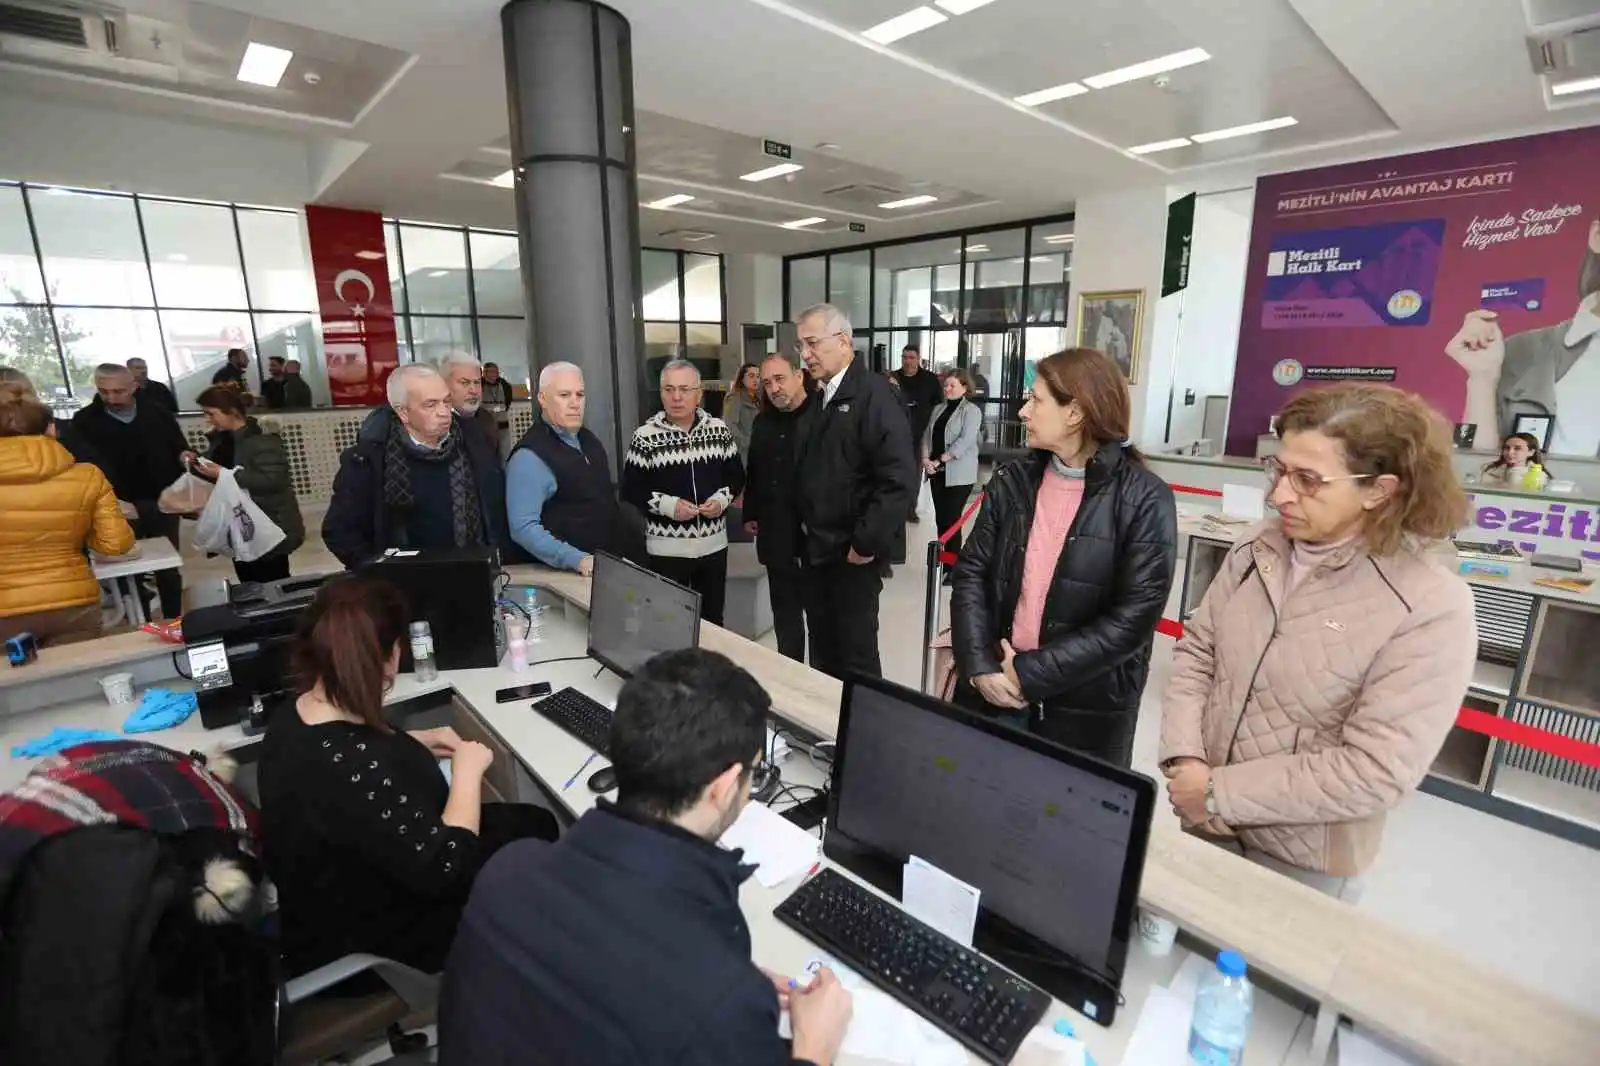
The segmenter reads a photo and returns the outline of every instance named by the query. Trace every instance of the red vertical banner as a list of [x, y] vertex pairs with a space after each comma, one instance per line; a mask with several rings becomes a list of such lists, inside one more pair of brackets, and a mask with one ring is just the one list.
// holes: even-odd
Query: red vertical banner
[[324, 341], [324, 349], [332, 403], [336, 406], [383, 405], [387, 378], [398, 365], [398, 348], [393, 303], [388, 277], [382, 216], [377, 212], [308, 205], [305, 210]]

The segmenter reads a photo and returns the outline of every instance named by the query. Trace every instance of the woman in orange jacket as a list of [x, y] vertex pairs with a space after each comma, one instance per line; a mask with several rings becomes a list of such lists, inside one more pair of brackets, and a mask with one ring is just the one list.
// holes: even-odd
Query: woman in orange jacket
[[44, 645], [94, 638], [101, 633], [100, 587], [90, 568], [85, 547], [107, 554], [122, 554], [133, 548], [134, 534], [120, 512], [113, 491], [101, 471], [93, 465], [75, 463], [70, 453], [49, 434], [51, 414], [24, 385], [11, 382], [0, 384], [0, 640], [29, 631]]

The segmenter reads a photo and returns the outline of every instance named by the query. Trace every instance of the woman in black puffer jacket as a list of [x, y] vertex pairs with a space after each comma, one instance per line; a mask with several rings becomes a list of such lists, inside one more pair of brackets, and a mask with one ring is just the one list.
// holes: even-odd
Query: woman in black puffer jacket
[[1129, 442], [1130, 408], [1127, 382], [1113, 360], [1093, 349], [1073, 349], [1042, 359], [1021, 415], [1033, 453], [1000, 469], [986, 485], [983, 510], [953, 574], [952, 637], [960, 678], [957, 701], [1004, 717], [1060, 744], [1127, 767], [1155, 633], [1173, 583], [1176, 557], [1176, 510], [1172, 491]]

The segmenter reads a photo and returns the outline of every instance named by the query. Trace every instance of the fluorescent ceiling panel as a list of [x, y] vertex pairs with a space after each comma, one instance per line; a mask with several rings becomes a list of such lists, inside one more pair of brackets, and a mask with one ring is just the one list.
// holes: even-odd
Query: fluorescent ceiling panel
[[1278, 118], [1255, 123], [1192, 135], [1191, 139], [1198, 143], [1204, 143], [1244, 136], [1290, 127], [1297, 124], [1297, 120], [1290, 115]]
[[936, 5], [950, 14], [958, 16], [964, 14], [993, 2], [993, 0], [936, 0]]
[[515, 174], [514, 170], [507, 170], [491, 180], [491, 183], [499, 187], [506, 188], [514, 188], [515, 184]]
[[947, 16], [927, 6], [920, 6], [863, 31], [862, 35], [873, 42], [885, 45], [947, 21]]
[[1015, 97], [1015, 102], [1027, 106], [1036, 106], [1041, 104], [1085, 94], [1090, 90], [1078, 82], [1069, 82], [1063, 84]]
[[1056, 234], [1042, 237], [1043, 243], [1054, 244], [1072, 243], [1075, 239], [1075, 234]]
[[652, 209], [664, 210], [693, 200], [694, 196], [687, 194], [674, 194], [647, 203], [645, 206]]
[[1141, 155], [1165, 151], [1181, 147], [1189, 146], [1193, 143], [1187, 138], [1180, 137], [1167, 140], [1158, 141], [1132, 147], [1127, 150], [1132, 154]]
[[814, 216], [788, 222], [782, 224], [782, 228], [795, 229], [799, 229], [827, 221], [825, 217]]
[[898, 209], [936, 202], [938, 198], [936, 196], [923, 194], [877, 204], [880, 209]]
[[277, 87], [294, 55], [292, 51], [252, 41], [248, 45], [236, 75], [237, 80], [267, 87]]
[[752, 182], [757, 182], [797, 172], [803, 169], [801, 165], [793, 163], [782, 163], [753, 172], [741, 175], [741, 180]]
[[1595, 90], [1600, 90], [1600, 77], [1589, 77], [1585, 78], [1554, 83], [1551, 87], [1552, 94], [1558, 96], [1567, 95]]
[[1203, 48], [1194, 48], [1082, 79], [1088, 86], [1095, 89], [1102, 89], [1132, 81], [1154, 76], [1210, 60], [1211, 56]]

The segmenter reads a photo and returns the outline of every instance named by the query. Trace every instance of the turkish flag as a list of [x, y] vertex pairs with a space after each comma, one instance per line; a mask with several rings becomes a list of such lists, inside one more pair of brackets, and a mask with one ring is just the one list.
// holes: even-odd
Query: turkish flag
[[398, 348], [394, 311], [388, 276], [382, 215], [376, 212], [307, 205], [306, 217], [323, 334], [324, 350], [332, 402], [336, 406], [371, 406], [384, 404], [386, 379], [398, 364]]

